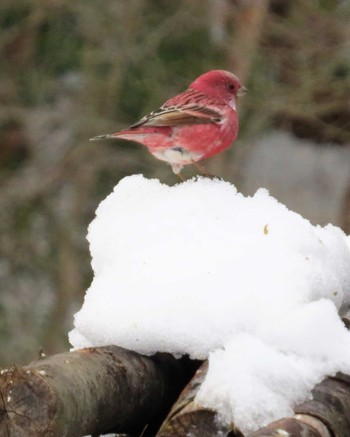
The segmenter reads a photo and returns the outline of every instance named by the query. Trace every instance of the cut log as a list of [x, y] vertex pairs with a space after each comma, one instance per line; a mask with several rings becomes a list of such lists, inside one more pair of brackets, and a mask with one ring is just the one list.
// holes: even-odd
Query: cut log
[[206, 360], [197, 371], [195, 375], [182, 392], [161, 427], [156, 437], [169, 437], [190, 435], [192, 437], [207, 437], [220, 436], [243, 437], [243, 434], [233, 426], [229, 427], [220, 424], [216, 416], [216, 411], [204, 407], [195, 402], [196, 395], [206, 375], [208, 368], [208, 363]]
[[146, 428], [153, 435], [181, 390], [192, 376], [198, 364], [186, 358], [179, 360], [168, 354], [158, 354], [152, 357], [148, 357], [114, 346], [91, 348], [57, 355], [37, 361], [25, 367], [13, 367], [0, 371], [0, 435], [6, 437], [35, 437], [46, 436], [75, 437], [90, 434], [96, 435], [113, 430], [120, 433], [140, 433]]
[[293, 417], [280, 419], [246, 437], [275, 437], [278, 435], [285, 435], [291, 437], [350, 437], [350, 377], [340, 373], [333, 377], [326, 378], [312, 390], [313, 399], [300, 405], [295, 408], [296, 415]]
[[298, 414], [312, 416], [320, 420], [326, 425], [332, 436], [347, 437], [350, 435], [350, 376], [339, 373], [334, 377], [329, 377], [324, 380], [312, 390], [313, 399], [304, 403], [296, 408], [295, 411]]
[[[332, 437], [328, 431], [324, 425], [320, 422], [315, 421], [313, 424], [299, 420], [297, 418], [289, 417], [291, 418], [286, 418], [276, 421], [261, 429], [248, 435], [247, 437], [316, 437]], [[316, 426], [319, 425], [319, 428]]]
[[[179, 360], [168, 354], [158, 354], [150, 358], [115, 346], [109, 346], [66, 353], [43, 359], [24, 367], [13, 367], [0, 371], [0, 436], [9, 437], [45, 436], [76, 437], [88, 434], [97, 435], [108, 432], [127, 433], [144, 436], [171, 437], [190, 435], [194, 437], [226, 436], [243, 437], [242, 432], [233, 426], [226, 427], [217, 421], [216, 412], [196, 403], [195, 398], [207, 372], [207, 361], [201, 366], [190, 380], [199, 364], [186, 358]], [[278, 420], [246, 437], [273, 437], [285, 435], [292, 437], [348, 437], [350, 433], [350, 376], [338, 374], [334, 377], [327, 378], [313, 389], [313, 399], [295, 408], [295, 416]], [[160, 424], [183, 387], [184, 389], [157, 433]]]
[[[313, 399], [302, 404], [295, 408], [296, 415], [276, 421], [252, 433], [248, 437], [275, 437], [279, 436], [300, 437], [350, 437], [350, 376], [338, 373], [335, 377], [326, 378], [312, 390]], [[244, 436], [234, 424], [227, 428], [217, 421], [216, 412], [202, 406], [195, 402], [197, 392], [207, 373], [208, 363], [204, 362], [198, 370], [195, 375], [182, 392], [158, 432], [157, 437], [165, 437], [189, 435], [193, 437], [225, 436], [238, 437]]]

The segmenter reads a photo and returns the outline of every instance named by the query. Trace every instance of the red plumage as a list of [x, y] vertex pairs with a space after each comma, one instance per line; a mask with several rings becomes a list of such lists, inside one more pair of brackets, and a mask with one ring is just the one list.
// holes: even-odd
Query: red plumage
[[157, 110], [152, 112], [127, 129], [111, 134], [101, 135], [91, 140], [112, 138], [131, 140], [145, 145], [156, 158], [168, 162], [172, 167], [174, 173], [179, 173], [184, 165], [192, 164], [221, 152], [227, 148], [233, 143], [237, 136], [239, 126], [236, 105], [236, 99], [245, 89], [234, 74], [222, 70], [214, 70], [206, 73], [197, 78], [186, 91], [168, 100]]

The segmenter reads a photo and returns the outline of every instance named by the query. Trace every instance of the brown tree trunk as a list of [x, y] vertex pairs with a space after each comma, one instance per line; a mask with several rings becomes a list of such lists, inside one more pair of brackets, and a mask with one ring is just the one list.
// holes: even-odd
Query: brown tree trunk
[[346, 234], [350, 234], [350, 182], [349, 180], [349, 185], [347, 189], [346, 193], [344, 197], [343, 205], [341, 213], [341, 227]]
[[[215, 21], [215, 25], [212, 29], [212, 34], [220, 35], [219, 29], [223, 29], [227, 23], [227, 32], [226, 37], [223, 43], [226, 53], [226, 59], [227, 69], [231, 71], [238, 76], [243, 84], [247, 87], [247, 81], [259, 46], [265, 20], [268, 14], [269, 0], [239, 0], [227, 2], [223, 2], [223, 0], [211, 0], [210, 17], [214, 17]], [[211, 158], [207, 165], [209, 172], [214, 175], [218, 175], [227, 181], [239, 180], [239, 168], [235, 163], [239, 157], [233, 159], [232, 148], [225, 153], [217, 155]], [[250, 149], [246, 144], [243, 150], [239, 151], [241, 163], [244, 156]], [[238, 104], [241, 117], [244, 109], [244, 96], [243, 100]], [[221, 20], [221, 27], [219, 24]]]
[[32, 437], [47, 436], [74, 437], [111, 431], [140, 433], [146, 427], [154, 435], [159, 424], [164, 417], [181, 390], [193, 374], [195, 363], [187, 359], [176, 360], [171, 354], [158, 354], [152, 357], [145, 357], [133, 352], [114, 346], [93, 348], [60, 354], [37, 361], [28, 366], [3, 369], [0, 373], [0, 435], [6, 437]]

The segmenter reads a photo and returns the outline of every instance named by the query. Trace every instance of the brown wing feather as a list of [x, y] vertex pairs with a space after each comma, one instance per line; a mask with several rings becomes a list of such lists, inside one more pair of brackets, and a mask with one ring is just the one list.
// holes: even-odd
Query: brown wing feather
[[131, 129], [142, 125], [147, 126], [176, 126], [188, 124], [217, 123], [221, 121], [221, 114], [213, 109], [193, 104], [180, 107], [172, 106], [174, 107], [166, 107], [164, 106], [144, 117], [136, 123], [131, 126]]

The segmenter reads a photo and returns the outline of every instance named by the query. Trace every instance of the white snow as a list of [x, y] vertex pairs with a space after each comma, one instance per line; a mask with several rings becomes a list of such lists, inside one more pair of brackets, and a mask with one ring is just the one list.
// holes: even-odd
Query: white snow
[[100, 205], [88, 231], [94, 276], [81, 310], [75, 315], [75, 328], [69, 335], [74, 348], [114, 344], [146, 354], [152, 354], [157, 351], [170, 352], [177, 356], [188, 353], [193, 358], [204, 359], [209, 357], [209, 371], [196, 399], [199, 403], [217, 410], [220, 419], [226, 423], [234, 422], [244, 432], [249, 432], [281, 417], [293, 414], [293, 406], [309, 398], [312, 387], [326, 376], [339, 371], [350, 372], [350, 335], [339, 318], [338, 311], [346, 311], [350, 300], [350, 240], [340, 229], [330, 225], [325, 227], [313, 226], [299, 215], [290, 211], [261, 188], [253, 197], [243, 197], [230, 183], [202, 178], [185, 182], [172, 187], [138, 176], [124, 178]]

